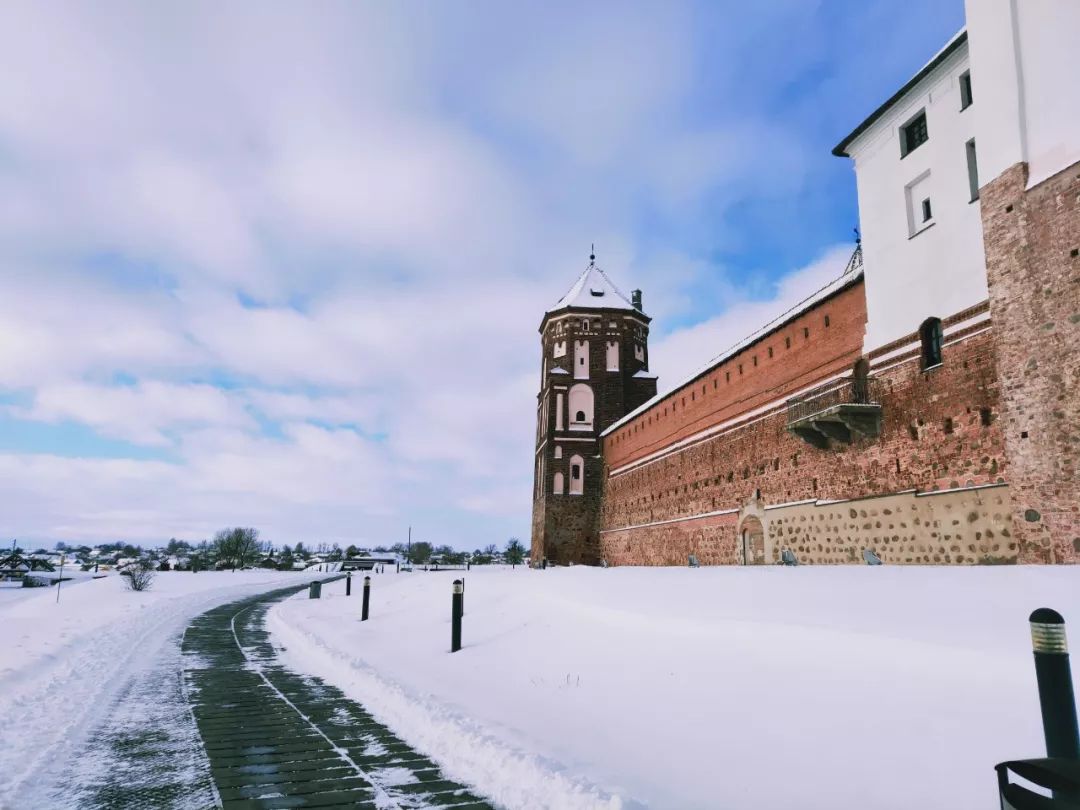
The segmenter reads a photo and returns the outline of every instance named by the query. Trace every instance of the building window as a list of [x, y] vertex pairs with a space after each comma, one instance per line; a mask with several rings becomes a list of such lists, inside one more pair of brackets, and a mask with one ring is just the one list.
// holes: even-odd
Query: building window
[[966, 144], [966, 155], [969, 185], [970, 202], [979, 199], [979, 187], [977, 163], [975, 139], [971, 139]]
[[773, 357], [773, 349], [770, 345], [770, 347], [768, 347], [768, 357], [771, 358]]
[[593, 421], [594, 401], [594, 396], [590, 386], [583, 384], [576, 384], [569, 390], [569, 409], [573, 416], [570, 426], [571, 430], [591, 429]]
[[827, 329], [829, 327], [831, 323], [829, 315], [825, 315], [824, 318], [824, 325]]
[[933, 224], [933, 213], [930, 201], [932, 197], [931, 174], [928, 169], [906, 186], [904, 191], [908, 217], [909, 237], [913, 237]]
[[588, 341], [575, 341], [575, 352], [574, 377], [577, 379], [589, 379], [589, 345]]
[[562, 495], [564, 492], [564, 477], [562, 472], [557, 472], [554, 474], [553, 487], [553, 494], [558, 495]]
[[928, 130], [925, 110], [923, 110], [901, 127], [900, 135], [901, 145], [901, 158], [905, 157], [928, 140]]
[[943, 337], [941, 319], [932, 317], [924, 321], [919, 330], [920, 335], [922, 358], [922, 366], [923, 370], [942, 364], [942, 347]]
[[606, 345], [606, 367], [608, 371], [619, 371], [619, 346], [617, 341], [608, 341]]
[[804, 339], [808, 339], [809, 337], [809, 328], [805, 326], [803, 330], [804, 334]]
[[967, 71], [960, 75], [959, 79], [961, 102], [961, 110], [965, 109], [971, 105], [973, 101], [971, 80], [970, 71]]
[[791, 340], [789, 336], [785, 338], [785, 348], [790, 350], [791, 346]]
[[581, 456], [576, 455], [571, 458], [570, 465], [570, 483], [569, 490], [570, 494], [583, 494], [583, 460]]

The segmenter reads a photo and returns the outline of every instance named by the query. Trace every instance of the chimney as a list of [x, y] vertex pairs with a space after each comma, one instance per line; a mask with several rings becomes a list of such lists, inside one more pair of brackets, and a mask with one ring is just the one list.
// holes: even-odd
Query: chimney
[[640, 289], [632, 290], [631, 298], [633, 307], [640, 312], [642, 309], [642, 292]]

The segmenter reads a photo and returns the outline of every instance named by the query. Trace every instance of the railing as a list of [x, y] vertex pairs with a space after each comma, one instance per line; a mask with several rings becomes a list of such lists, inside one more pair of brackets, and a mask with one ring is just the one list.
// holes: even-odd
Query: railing
[[789, 425], [821, 412], [835, 405], [848, 404], [860, 404], [865, 405], [880, 404], [880, 381], [874, 377], [867, 376], [862, 378], [850, 378], [825, 385], [797, 397], [788, 400], [787, 411]]

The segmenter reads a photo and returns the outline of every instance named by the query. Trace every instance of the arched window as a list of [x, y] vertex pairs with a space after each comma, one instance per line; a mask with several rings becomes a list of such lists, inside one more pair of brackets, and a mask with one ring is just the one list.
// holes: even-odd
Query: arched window
[[571, 457], [570, 462], [570, 477], [569, 494], [582, 494], [584, 481], [584, 462], [582, 456], [576, 455]]
[[564, 493], [564, 477], [562, 472], [557, 472], [554, 474], [553, 485], [553, 494], [560, 495]]
[[942, 347], [943, 337], [941, 319], [932, 316], [924, 321], [919, 330], [921, 345], [922, 366], [923, 370], [942, 364]]
[[572, 415], [570, 430], [591, 430], [593, 425], [594, 403], [594, 394], [588, 385], [580, 383], [571, 387], [569, 391], [569, 410]]

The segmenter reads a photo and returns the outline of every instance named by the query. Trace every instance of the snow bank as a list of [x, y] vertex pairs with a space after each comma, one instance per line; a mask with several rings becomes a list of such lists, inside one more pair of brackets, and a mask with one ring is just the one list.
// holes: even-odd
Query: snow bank
[[1026, 616], [1037, 606], [1052, 605], [1074, 621], [1080, 639], [1080, 569], [1063, 567], [852, 567], [779, 568], [475, 570], [466, 574], [464, 650], [449, 655], [450, 582], [461, 572], [374, 575], [370, 622], [359, 623], [359, 588], [346, 600], [343, 582], [325, 588], [323, 600], [290, 599], [271, 610], [270, 627], [289, 664], [329, 680], [360, 701], [404, 738], [435, 757], [451, 778], [464, 780], [508, 808], [628, 807], [883, 808], [995, 806], [994, 763], [1044, 753]]
[[15, 799], [22, 786], [63, 764], [88, 732], [112, 707], [112, 699], [129, 680], [151, 666], [164, 638], [176, 639], [193, 616], [234, 598], [307, 581], [318, 576], [268, 571], [157, 573], [151, 591], [128, 591], [119, 575], [63, 583], [58, 604], [56, 587], [4, 591], [0, 607], [0, 807], [19, 806]]

